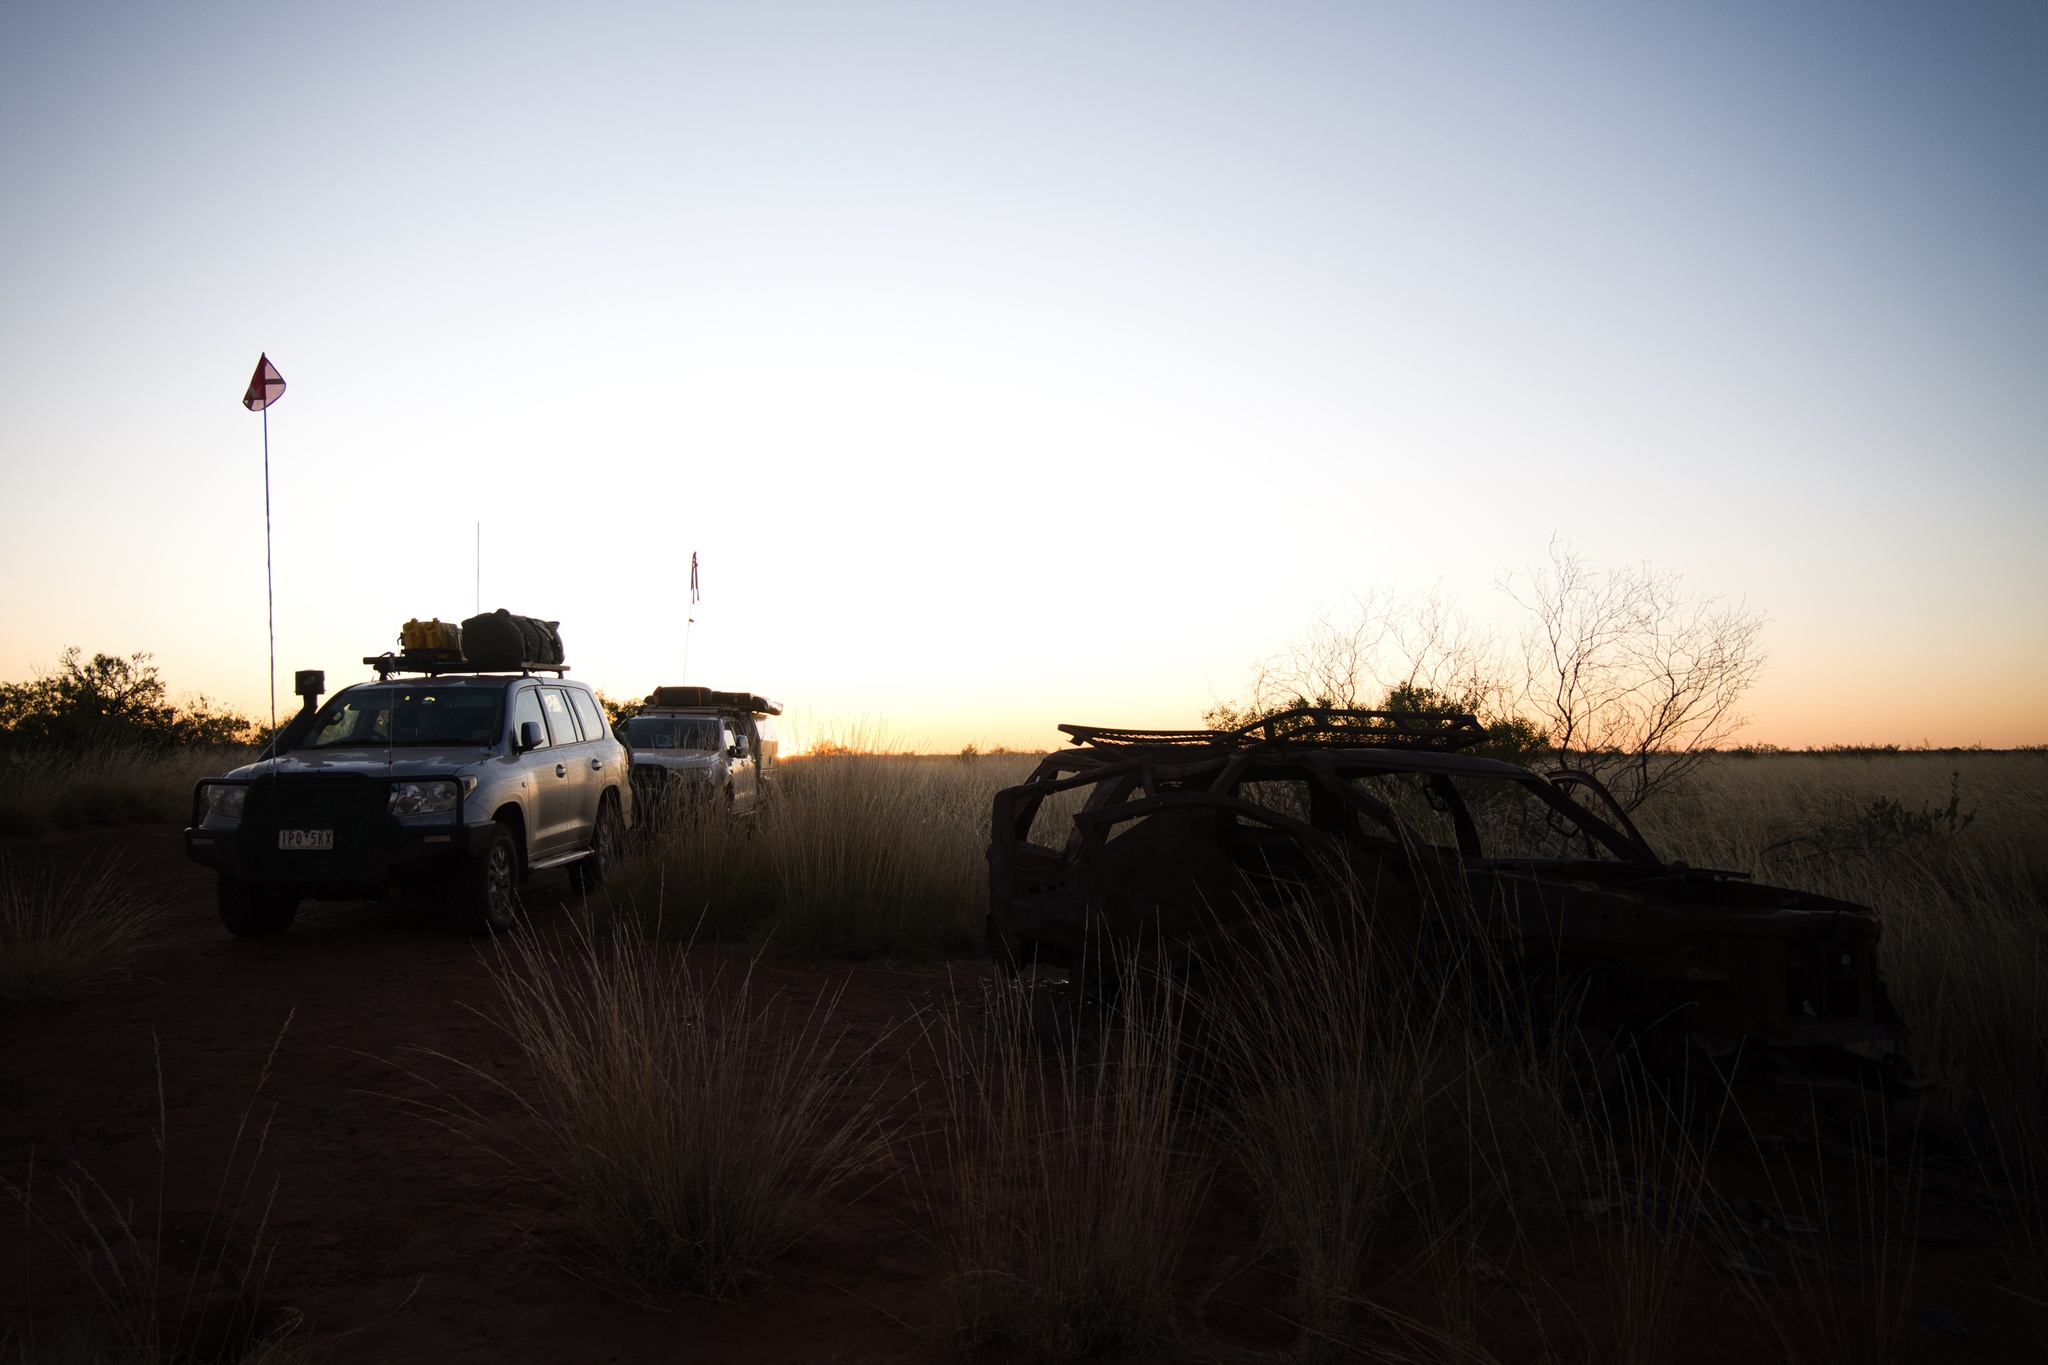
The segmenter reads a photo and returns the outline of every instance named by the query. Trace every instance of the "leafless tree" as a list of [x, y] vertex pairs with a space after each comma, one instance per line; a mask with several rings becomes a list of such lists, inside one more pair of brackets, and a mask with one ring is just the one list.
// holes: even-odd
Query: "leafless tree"
[[1763, 614], [1745, 603], [1689, 593], [1678, 574], [1658, 571], [1648, 564], [1599, 570], [1561, 541], [1553, 540], [1547, 561], [1504, 580], [1501, 586], [1532, 618], [1522, 637], [1525, 713], [1545, 729], [1561, 764], [1595, 772], [1629, 809], [1688, 774], [1745, 722], [1736, 707], [1763, 667]]
[[1240, 724], [1288, 707], [1306, 704], [1368, 709], [1380, 707], [1398, 690], [1475, 712], [1500, 713], [1520, 690], [1503, 682], [1503, 653], [1497, 635], [1467, 618], [1440, 592], [1405, 598], [1382, 587], [1353, 594], [1341, 607], [1318, 612], [1305, 632], [1279, 651], [1254, 665], [1248, 691], [1240, 702], [1219, 702], [1205, 717], [1214, 727]]
[[1546, 751], [1561, 764], [1597, 775], [1629, 810], [1693, 770], [1744, 723], [1736, 707], [1763, 667], [1763, 614], [1745, 603], [1689, 593], [1679, 575], [1644, 564], [1603, 570], [1554, 539], [1547, 560], [1502, 580], [1501, 588], [1528, 613], [1528, 626], [1511, 646], [1464, 614], [1440, 592], [1410, 598], [1376, 587], [1314, 617], [1305, 633], [1253, 667], [1249, 688], [1241, 701], [1219, 702], [1204, 717], [1213, 727], [1231, 728], [1297, 704], [1376, 708], [1398, 695], [1472, 712], [1490, 725], [1508, 726], [1514, 752]]

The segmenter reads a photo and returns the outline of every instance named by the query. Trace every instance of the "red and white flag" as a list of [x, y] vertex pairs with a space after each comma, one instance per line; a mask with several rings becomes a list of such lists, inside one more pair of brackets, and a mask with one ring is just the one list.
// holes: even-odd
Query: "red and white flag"
[[243, 399], [244, 406], [253, 412], [261, 411], [278, 399], [286, 391], [286, 383], [276, 368], [267, 358], [267, 353], [259, 356], [259, 361]]
[[699, 584], [698, 559], [697, 553], [693, 551], [690, 569], [690, 591], [692, 604], [698, 603], [701, 596]]

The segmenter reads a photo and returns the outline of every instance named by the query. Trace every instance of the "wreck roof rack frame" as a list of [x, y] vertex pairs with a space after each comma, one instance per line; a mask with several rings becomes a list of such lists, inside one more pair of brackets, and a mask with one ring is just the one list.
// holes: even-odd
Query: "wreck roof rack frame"
[[459, 657], [419, 657], [423, 655], [448, 655], [454, 651], [418, 651], [365, 657], [362, 662], [374, 669], [381, 681], [388, 680], [393, 674], [406, 673], [428, 676], [459, 675], [505, 675], [528, 676], [546, 673], [561, 677], [569, 671], [567, 664], [544, 664], [528, 662], [502, 667], [487, 667]]
[[1390, 748], [1453, 752], [1485, 740], [1487, 731], [1470, 713], [1393, 711], [1319, 707], [1299, 707], [1272, 715], [1235, 730], [1145, 730], [1066, 724], [1056, 726], [1075, 744], [1101, 749], [1200, 751], [1232, 751], [1259, 747]]

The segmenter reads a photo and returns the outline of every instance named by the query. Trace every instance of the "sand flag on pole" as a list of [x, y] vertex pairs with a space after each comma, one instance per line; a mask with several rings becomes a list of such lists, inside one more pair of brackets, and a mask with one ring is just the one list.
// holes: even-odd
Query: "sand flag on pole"
[[267, 353], [259, 356], [259, 361], [243, 399], [244, 406], [253, 412], [261, 411], [277, 400], [286, 391], [286, 383], [274, 365], [268, 361]]
[[701, 599], [699, 580], [698, 561], [697, 553], [693, 550], [690, 572], [690, 591], [692, 605]]
[[269, 641], [271, 744], [276, 744], [276, 677], [274, 611], [274, 577], [272, 568], [270, 486], [268, 461], [267, 408], [285, 392], [286, 384], [279, 371], [262, 353], [242, 402], [249, 411], [263, 413], [263, 454], [266, 554], [266, 598]]

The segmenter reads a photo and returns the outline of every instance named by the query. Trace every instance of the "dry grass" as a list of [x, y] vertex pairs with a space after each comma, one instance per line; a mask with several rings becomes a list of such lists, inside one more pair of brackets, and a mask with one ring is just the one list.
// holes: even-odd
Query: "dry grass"
[[830, 1026], [837, 993], [828, 993], [807, 1011], [757, 989], [750, 963], [731, 975], [692, 968], [681, 951], [623, 931], [600, 940], [579, 937], [553, 945], [532, 936], [517, 936], [493, 969], [503, 999], [499, 1020], [530, 1064], [531, 1082], [504, 1085], [550, 1138], [546, 1150], [526, 1153], [580, 1209], [584, 1235], [564, 1258], [570, 1270], [637, 1302], [673, 1291], [728, 1299], [764, 1279], [767, 1267], [806, 1229], [820, 1199], [873, 1156], [877, 1129], [871, 1103], [848, 1095], [848, 1063]]
[[1145, 1350], [1171, 1341], [1179, 1327], [1174, 1279], [1205, 1184], [1181, 1072], [1180, 1003], [1176, 991], [1126, 973], [1114, 1016], [1050, 1051], [1041, 1048], [1032, 1020], [1035, 1003], [1020, 991], [995, 991], [981, 1026], [956, 1023], [935, 1038], [950, 1119], [944, 1150], [955, 1206], [947, 1249], [951, 1265], [947, 1304], [954, 1342], [967, 1353], [1008, 1346], [1041, 1360], [1067, 1360], [1103, 1350]]
[[0, 749], [0, 836], [36, 836], [58, 829], [143, 823], [183, 823], [189, 818], [193, 785], [202, 778], [218, 776], [255, 758], [255, 747], [137, 747], [104, 745], [80, 749]]
[[26, 1365], [192, 1365], [202, 1361], [234, 1362], [238, 1365], [288, 1365], [312, 1358], [298, 1311], [266, 1307], [262, 1296], [276, 1246], [269, 1225], [278, 1185], [258, 1179], [275, 1106], [263, 1107], [262, 1092], [290, 1024], [289, 1018], [273, 1043], [222, 1159], [215, 1195], [192, 1255], [173, 1269], [165, 1254], [167, 1219], [164, 1197], [170, 1138], [160, 1057], [157, 1063], [157, 1118], [153, 1136], [158, 1156], [155, 1206], [142, 1210], [81, 1167], [39, 1183], [33, 1162], [22, 1186], [0, 1180], [0, 1187], [18, 1203], [30, 1227], [49, 1239], [58, 1265], [67, 1265], [90, 1286], [97, 1311], [91, 1318], [26, 1336], [7, 1356]]
[[1423, 1135], [1449, 1043], [1446, 1013], [1432, 1004], [1412, 963], [1389, 962], [1362, 918], [1355, 933], [1332, 934], [1309, 906], [1289, 906], [1253, 921], [1259, 932], [1243, 970], [1213, 973], [1219, 996], [1214, 1033], [1234, 1116], [1235, 1154], [1258, 1194], [1264, 1245], [1289, 1263], [1296, 1277], [1295, 1319], [1309, 1340], [1335, 1341], [1347, 1333], [1366, 1264], [1414, 1172], [1407, 1155], [1429, 1161], [1432, 1146]]
[[1699, 1211], [1710, 1203], [1709, 1161], [1726, 1106], [1704, 1114], [1690, 1111], [1682, 1091], [1677, 1097], [1645, 1084], [1636, 1073], [1626, 1073], [1613, 1093], [1597, 1097], [1575, 1117], [1571, 1150], [1580, 1164], [1581, 1216], [1592, 1225], [1602, 1287], [1603, 1322], [1583, 1324], [1590, 1341], [1615, 1365], [1663, 1365], [1674, 1358], [1686, 1279], [1702, 1251]]
[[[1530, 1030], [1486, 1007], [1487, 963], [1393, 956], [1364, 933], [1332, 935], [1305, 916], [1277, 915], [1260, 925], [1264, 962], [1221, 985], [1225, 1005], [1218, 1033], [1238, 1141], [1234, 1154], [1257, 1192], [1263, 1245], [1295, 1273], [1296, 1354], [1487, 1360], [1472, 1267], [1513, 1261], [1534, 1237], [1553, 1226], [1570, 1179], [1574, 1131], [1552, 1074], [1529, 1044]], [[1398, 1308], [1420, 1284], [1428, 1310]]]
[[75, 869], [62, 876], [49, 867], [31, 873], [0, 859], [0, 1006], [32, 1006], [72, 999], [124, 973], [150, 946], [164, 923], [161, 903], [155, 891], [135, 884], [119, 860]]
[[977, 947], [987, 896], [985, 849], [992, 792], [1022, 779], [1035, 760], [1025, 756], [925, 756], [832, 752], [784, 761], [775, 802], [757, 816], [730, 821], [714, 813], [653, 825], [608, 890], [609, 914], [668, 935], [751, 944], [788, 958], [931, 958]]
[[1684, 792], [1647, 812], [1646, 832], [1679, 857], [1874, 906], [1884, 921], [1883, 968], [1895, 1003], [1913, 1031], [1906, 1048], [1913, 1064], [1941, 1084], [1924, 1116], [1932, 1137], [1973, 1157], [2017, 1248], [2012, 1273], [2031, 1299], [2048, 1301], [2048, 752], [2004, 754], [1780, 755], [1718, 759]]

